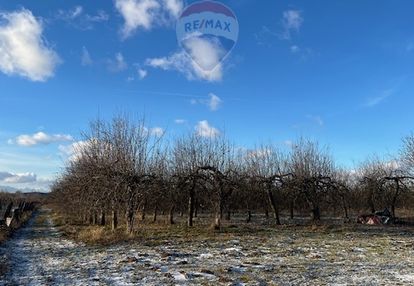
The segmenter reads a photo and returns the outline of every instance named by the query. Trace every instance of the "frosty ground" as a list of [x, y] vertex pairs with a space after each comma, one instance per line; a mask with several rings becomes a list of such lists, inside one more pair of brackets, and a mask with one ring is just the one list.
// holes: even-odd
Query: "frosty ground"
[[0, 285], [409, 285], [414, 283], [414, 237], [411, 229], [392, 227], [361, 227], [314, 229], [310, 227], [281, 227], [260, 233], [227, 234], [217, 235], [212, 238], [203, 237], [188, 239], [166, 239], [156, 245], [139, 242], [127, 242], [110, 246], [90, 246], [65, 238], [54, 225], [45, 210], [39, 214], [47, 219], [33, 218], [26, 227], [21, 229], [6, 243], [0, 249], [2, 261], [8, 261], [9, 270], [5, 276], [0, 278]]

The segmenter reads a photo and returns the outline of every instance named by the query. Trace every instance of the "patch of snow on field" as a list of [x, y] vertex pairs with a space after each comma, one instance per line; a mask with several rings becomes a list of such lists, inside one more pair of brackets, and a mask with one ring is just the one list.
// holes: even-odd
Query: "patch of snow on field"
[[310, 232], [290, 230], [286, 231], [276, 231], [268, 236], [253, 235], [239, 236], [233, 240], [191, 241], [169, 241], [163, 245], [151, 246], [130, 242], [107, 247], [92, 247], [69, 240], [62, 236], [50, 220], [38, 221], [34, 218], [25, 228], [18, 230], [13, 238], [0, 248], [0, 257], [10, 261], [10, 272], [4, 277], [0, 278], [0, 285], [198, 285], [202, 284], [215, 285], [391, 285], [399, 284], [411, 286], [414, 282], [414, 263], [413, 234], [404, 232], [388, 234], [380, 233], [346, 233], [314, 234]]

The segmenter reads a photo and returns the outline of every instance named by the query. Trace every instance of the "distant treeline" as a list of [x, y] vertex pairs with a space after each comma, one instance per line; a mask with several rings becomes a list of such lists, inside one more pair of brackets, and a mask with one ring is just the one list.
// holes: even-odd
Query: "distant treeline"
[[232, 212], [246, 213], [246, 221], [250, 221], [253, 213], [271, 214], [276, 223], [280, 225], [280, 215], [282, 211], [290, 215], [309, 213], [312, 220], [321, 220], [321, 213], [341, 212], [346, 219], [351, 212], [362, 211], [374, 212], [385, 207], [389, 208], [394, 216], [397, 207], [413, 209], [412, 176], [414, 165], [414, 136], [409, 136], [403, 140], [401, 152], [394, 160], [383, 161], [377, 157], [368, 159], [354, 171], [338, 167], [328, 150], [315, 142], [302, 138], [293, 143], [288, 151], [279, 148], [273, 144], [264, 144], [251, 151], [238, 147], [223, 136], [202, 137], [196, 134], [190, 134], [172, 140], [165, 137], [152, 136], [142, 120], [135, 122], [122, 115], [110, 121], [96, 120], [90, 124], [90, 130], [84, 134], [84, 140], [78, 144], [64, 171], [53, 187], [51, 195], [52, 202], [69, 221], [103, 225], [111, 224], [114, 229], [118, 227], [120, 221], [125, 222], [127, 232], [132, 232], [137, 214], [161, 212], [167, 214], [169, 223], [174, 224], [174, 214], [186, 213], [188, 226], [192, 226], [194, 217], [200, 212], [212, 214], [212, 226], [220, 228], [222, 219], [229, 219]]

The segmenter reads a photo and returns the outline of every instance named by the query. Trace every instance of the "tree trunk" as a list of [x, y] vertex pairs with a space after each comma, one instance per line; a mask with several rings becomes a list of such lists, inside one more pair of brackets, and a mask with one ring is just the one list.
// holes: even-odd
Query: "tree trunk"
[[249, 223], [251, 222], [252, 216], [250, 209], [249, 211], [248, 209], [247, 214], [248, 214], [246, 222]]
[[87, 211], [85, 211], [83, 215], [83, 220], [84, 224], [89, 224], [89, 215]]
[[98, 223], [98, 215], [97, 211], [94, 211], [93, 214], [93, 225], [97, 225]]
[[191, 227], [193, 226], [193, 219], [194, 209], [195, 193], [194, 189], [192, 189], [189, 194], [188, 209], [188, 226]]
[[116, 210], [112, 210], [112, 230], [113, 230], [117, 229], [118, 225], [118, 214]]
[[100, 216], [100, 224], [101, 226], [105, 226], [106, 223], [105, 212], [102, 208]]
[[93, 225], [93, 214], [91, 211], [89, 214], [89, 225]]
[[371, 189], [369, 200], [369, 206], [371, 210], [371, 214], [372, 212], [374, 215], [375, 211], [375, 208], [373, 196], [374, 196], [374, 193]]
[[215, 229], [219, 230], [221, 227], [221, 217], [220, 212], [216, 212], [214, 223], [214, 229]]
[[315, 205], [312, 209], [312, 217], [313, 221], [320, 221], [321, 217], [320, 213], [320, 209], [319, 206]]
[[154, 209], [153, 220], [153, 222], [156, 222], [157, 220], [157, 214], [158, 210], [156, 206]]
[[198, 210], [199, 206], [197, 200], [196, 200], [195, 204], [194, 213], [194, 217], [197, 218], [198, 216]]
[[92, 221], [91, 225], [96, 225], [97, 222], [96, 215], [94, 212], [92, 215]]
[[146, 216], [146, 203], [145, 201], [142, 208], [141, 217], [141, 221], [144, 221]]
[[344, 198], [342, 198], [343, 202], [343, 207], [345, 218], [348, 219], [349, 217], [348, 210], [346, 202]]
[[230, 209], [228, 209], [226, 215], [226, 220], [229, 221], [231, 220], [231, 213]]
[[396, 184], [396, 192], [394, 194], [392, 202], [391, 209], [392, 217], [395, 218], [395, 207], [397, 199], [399, 194], [400, 188], [399, 182], [397, 179]]
[[223, 201], [221, 196], [219, 199], [218, 205], [216, 205], [216, 213], [214, 223], [214, 228], [217, 229], [221, 229], [221, 221], [223, 218], [223, 216], [224, 206]]
[[134, 226], [134, 211], [132, 209], [128, 209], [126, 216], [127, 228], [127, 230], [126, 228], [128, 234], [132, 234]]
[[268, 187], [267, 192], [269, 200], [270, 203], [273, 210], [276, 222], [277, 225], [281, 225], [279, 214], [279, 212], [277, 204], [272, 192], [273, 191], [269, 188]]
[[174, 214], [175, 206], [172, 206], [169, 211], [169, 222], [171, 225], [174, 224]]
[[289, 205], [290, 211], [290, 219], [294, 219], [294, 203], [292, 199]]

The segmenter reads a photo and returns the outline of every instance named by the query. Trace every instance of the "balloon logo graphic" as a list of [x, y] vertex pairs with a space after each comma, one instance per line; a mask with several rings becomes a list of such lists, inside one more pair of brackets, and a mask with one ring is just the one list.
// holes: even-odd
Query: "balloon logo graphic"
[[239, 31], [239, 25], [236, 17], [232, 10], [226, 6], [218, 2], [212, 1], [203, 1], [191, 4], [185, 8], [177, 22], [176, 31], [178, 41], [184, 50], [201, 69], [206, 72], [211, 72], [225, 59], [232, 50], [237, 42]]

